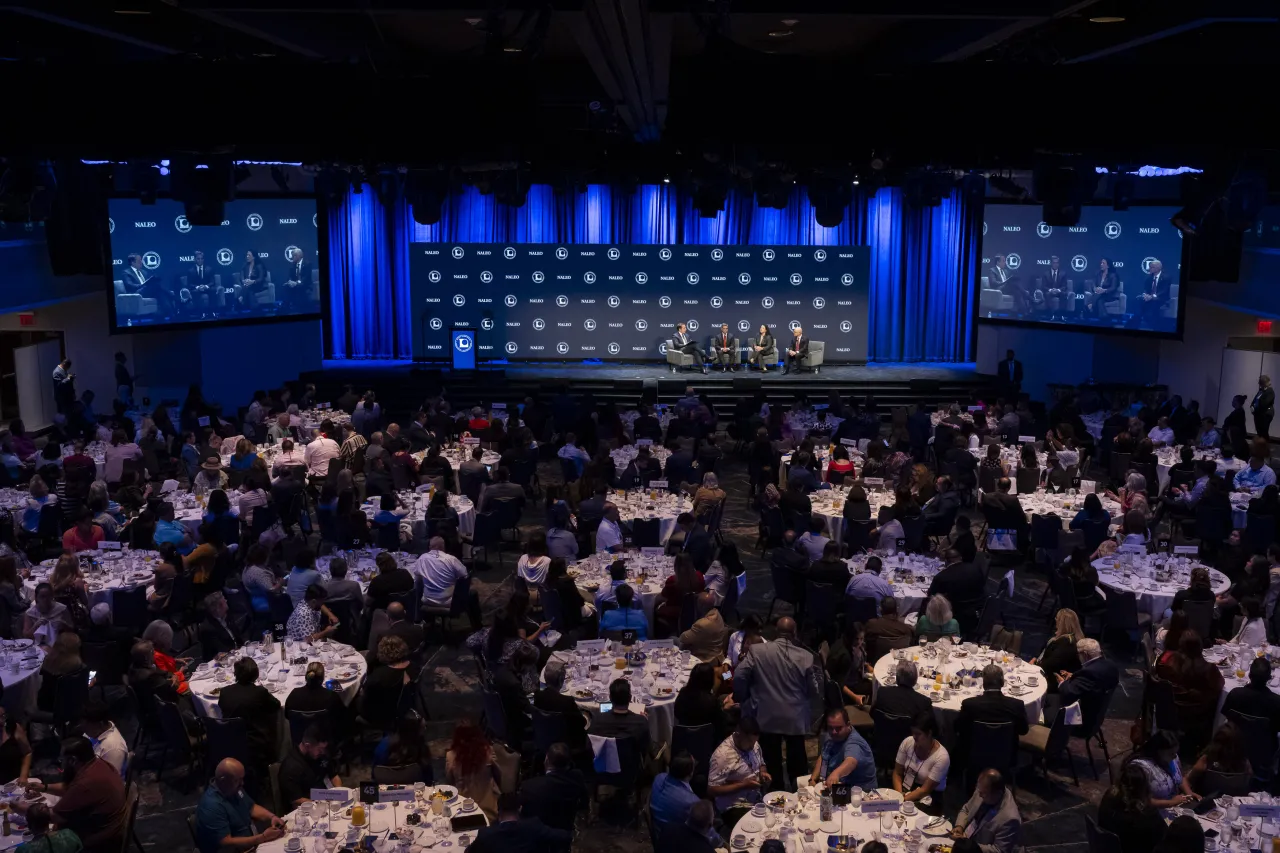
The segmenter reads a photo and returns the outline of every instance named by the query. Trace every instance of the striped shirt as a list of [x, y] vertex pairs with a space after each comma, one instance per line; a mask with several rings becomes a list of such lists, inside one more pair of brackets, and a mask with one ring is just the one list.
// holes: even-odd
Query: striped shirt
[[360, 448], [367, 446], [367, 442], [365, 438], [357, 432], [353, 432], [342, 444], [340, 452], [340, 457], [344, 459], [351, 459]]

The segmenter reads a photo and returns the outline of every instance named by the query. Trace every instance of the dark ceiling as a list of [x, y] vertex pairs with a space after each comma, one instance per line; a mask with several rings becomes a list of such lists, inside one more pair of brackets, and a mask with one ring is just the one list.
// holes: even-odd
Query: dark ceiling
[[0, 149], [75, 145], [106, 157], [153, 149], [231, 145], [246, 158], [348, 159], [553, 158], [560, 164], [637, 155], [634, 148], [716, 150], [726, 157], [864, 160], [887, 153], [912, 162], [972, 166], [1025, 163], [1034, 152], [1084, 153], [1121, 163], [1229, 156], [1240, 149], [1267, 150], [1271, 138], [1269, 102], [1262, 101], [1280, 58], [1280, 8], [1274, 3], [1155, 4], [1133, 0], [870, 0], [858, 4], [796, 0], [565, 0], [495, 3], [274, 0], [255, 5], [239, 0], [107, 0], [102, 4], [58, 1], [0, 6], [0, 78], [13, 115], [38, 118], [0, 124]]

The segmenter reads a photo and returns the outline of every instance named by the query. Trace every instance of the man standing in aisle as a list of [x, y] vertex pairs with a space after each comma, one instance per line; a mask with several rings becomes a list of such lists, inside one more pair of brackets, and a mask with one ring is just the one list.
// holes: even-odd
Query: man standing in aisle
[[802, 360], [808, 356], [810, 341], [803, 333], [802, 327], [798, 325], [793, 330], [793, 338], [786, 352], [786, 366], [784, 370], [784, 376], [793, 372], [799, 373]]
[[1258, 379], [1259, 390], [1253, 399], [1251, 408], [1254, 416], [1255, 432], [1257, 436], [1269, 442], [1269, 427], [1274, 415], [1275, 392], [1271, 385], [1270, 376], [1264, 375]]

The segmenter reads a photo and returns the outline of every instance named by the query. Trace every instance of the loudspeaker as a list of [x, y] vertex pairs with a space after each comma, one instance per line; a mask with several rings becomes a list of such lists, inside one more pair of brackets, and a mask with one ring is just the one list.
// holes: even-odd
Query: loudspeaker
[[754, 393], [762, 390], [762, 378], [758, 376], [739, 377], [735, 376], [732, 380], [732, 387], [735, 392], [741, 392]]

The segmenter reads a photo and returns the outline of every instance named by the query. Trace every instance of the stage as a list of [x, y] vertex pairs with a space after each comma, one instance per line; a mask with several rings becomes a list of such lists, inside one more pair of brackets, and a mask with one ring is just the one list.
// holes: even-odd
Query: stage
[[699, 393], [706, 393], [717, 407], [730, 407], [745, 393], [761, 393], [772, 403], [788, 404], [800, 393], [817, 402], [834, 390], [844, 397], [873, 395], [883, 415], [894, 406], [917, 402], [933, 405], [952, 402], [970, 405], [979, 399], [992, 399], [992, 377], [979, 374], [974, 363], [946, 364], [824, 364], [818, 372], [783, 375], [780, 370], [723, 372], [709, 367], [707, 376], [690, 368], [674, 374], [664, 362], [630, 363], [537, 362], [487, 364], [475, 371], [456, 371], [437, 363], [383, 360], [325, 360], [323, 370], [303, 375], [303, 380], [316, 383], [322, 399], [336, 399], [345, 384], [374, 389], [385, 404], [397, 411], [414, 409], [433, 388], [443, 387], [454, 406], [517, 401], [527, 396], [548, 399], [565, 385], [574, 396], [589, 396], [598, 401], [634, 406], [646, 389], [662, 403], [674, 402], [691, 386]]

